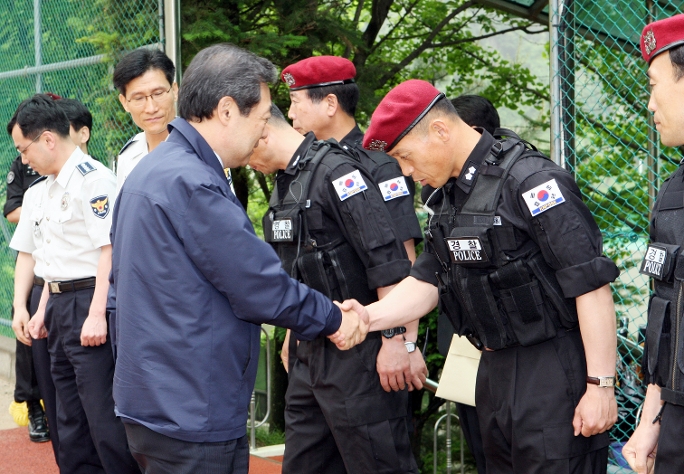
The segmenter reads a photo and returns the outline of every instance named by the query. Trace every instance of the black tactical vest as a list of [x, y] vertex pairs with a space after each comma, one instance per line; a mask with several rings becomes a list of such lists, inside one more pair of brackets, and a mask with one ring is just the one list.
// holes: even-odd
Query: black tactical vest
[[[432, 207], [425, 238], [443, 267], [439, 276], [440, 310], [449, 317], [457, 333], [467, 336], [479, 349], [483, 346], [494, 350], [520, 345], [533, 345], [555, 337], [559, 330], [575, 328], [578, 322], [574, 299], [565, 298], [552, 269], [546, 264], [536, 243], [513, 226], [503, 221], [495, 214], [504, 183], [512, 166], [523, 157], [543, 155], [526, 147], [525, 143], [516, 137], [497, 142], [474, 174], [476, 180], [469, 193], [459, 198], [441, 189], [434, 191], [445, 193], [441, 203]], [[465, 169], [461, 173], [473, 171]]]
[[327, 229], [318, 229], [317, 238], [312, 237], [307, 213], [311, 207], [310, 194], [312, 189], [329, 186], [324, 174], [316, 172], [323, 159], [331, 170], [342, 164], [351, 164], [356, 168], [372, 183], [372, 180], [358, 162], [344, 153], [343, 149], [333, 140], [314, 142], [305, 156], [296, 164], [298, 172], [281, 199], [277, 181], [273, 190], [268, 211], [262, 220], [265, 240], [273, 246], [281, 260], [284, 270], [292, 277], [319, 291], [334, 300], [342, 301], [353, 297], [363, 304], [369, 304], [378, 300], [376, 291], [369, 289], [365, 266], [355, 251], [343, 236], [338, 227]]
[[681, 249], [684, 244], [684, 168], [680, 167], [664, 184], [653, 209], [651, 240], [640, 268], [641, 273], [654, 277], [654, 293], [650, 301], [643, 366], [650, 383], [656, 383], [662, 387], [661, 397], [665, 401], [684, 406], [684, 333], [682, 327], [684, 314], [684, 256]]

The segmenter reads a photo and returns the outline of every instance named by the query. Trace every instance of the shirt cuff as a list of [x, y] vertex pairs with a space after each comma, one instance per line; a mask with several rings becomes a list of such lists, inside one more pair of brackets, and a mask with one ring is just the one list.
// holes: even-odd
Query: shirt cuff
[[392, 261], [367, 269], [368, 284], [370, 289], [375, 289], [392, 285], [399, 282], [409, 275], [411, 267], [411, 261], [406, 259]]
[[340, 328], [342, 320], [342, 314], [340, 309], [334, 304], [327, 318], [326, 326], [320, 335], [325, 336], [333, 334]]
[[619, 275], [620, 271], [612, 260], [604, 256], [594, 258], [590, 261], [570, 267], [562, 269], [556, 272], [556, 276], [566, 298], [574, 298], [590, 292], [599, 288], [608, 283], [615, 281]]
[[433, 254], [424, 251], [424, 252], [419, 255], [416, 262], [411, 270], [410, 275], [418, 280], [426, 282], [436, 287], [438, 286], [438, 280], [435, 273], [441, 273], [442, 269], [440, 264]]

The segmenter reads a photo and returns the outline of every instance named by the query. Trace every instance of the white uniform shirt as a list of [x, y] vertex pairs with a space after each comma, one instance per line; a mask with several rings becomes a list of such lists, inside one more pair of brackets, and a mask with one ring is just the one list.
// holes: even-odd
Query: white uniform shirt
[[32, 255], [35, 262], [34, 269], [34, 275], [43, 278], [44, 274], [44, 259], [42, 253], [42, 243], [41, 239], [34, 239], [34, 223], [30, 221], [29, 214], [35, 200], [38, 196], [40, 192], [41, 180], [30, 187], [24, 194], [19, 222], [9, 245], [13, 249], [19, 252], [24, 252]]
[[145, 134], [146, 133], [142, 132], [133, 137], [121, 150], [118, 157], [115, 171], [117, 177], [116, 196], [119, 193], [127, 177], [142, 158], [148, 154], [148, 149]]
[[35, 262], [41, 261], [43, 278], [48, 281], [65, 281], [96, 276], [98, 264], [102, 246], [110, 244], [109, 236], [117, 179], [111, 170], [76, 148], [57, 176], [51, 175], [31, 188], [36, 190], [32, 195], [30, 204], [22, 213], [26, 212], [24, 224], [12, 240], [18, 250], [25, 251], [31, 247], [27, 240], [29, 234], [33, 240]]

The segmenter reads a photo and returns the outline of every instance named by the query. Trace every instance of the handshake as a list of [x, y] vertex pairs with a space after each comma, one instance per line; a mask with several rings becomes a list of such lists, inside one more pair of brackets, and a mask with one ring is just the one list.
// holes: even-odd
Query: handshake
[[369, 314], [365, 307], [355, 300], [346, 300], [344, 303], [334, 302], [342, 310], [342, 317], [341, 324], [337, 332], [327, 337], [341, 350], [347, 350], [364, 341], [368, 332], [370, 323], [369, 318]]

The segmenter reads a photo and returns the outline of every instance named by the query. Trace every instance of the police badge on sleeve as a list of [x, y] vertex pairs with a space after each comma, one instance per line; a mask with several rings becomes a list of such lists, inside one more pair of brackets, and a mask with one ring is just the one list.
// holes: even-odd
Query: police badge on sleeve
[[383, 197], [384, 201], [389, 201], [396, 198], [409, 195], [408, 187], [407, 186], [405, 177], [401, 176], [382, 182], [378, 185]]
[[564, 203], [565, 199], [555, 179], [552, 179], [526, 192], [522, 193], [522, 195], [533, 217], [536, 216], [557, 205]]
[[368, 189], [360, 171], [356, 170], [333, 181], [334, 187], [341, 202], [352, 196]]
[[110, 206], [108, 198], [108, 195], [102, 195], [92, 198], [89, 202], [92, 210], [95, 216], [99, 218], [104, 219], [108, 215], [110, 210]]

